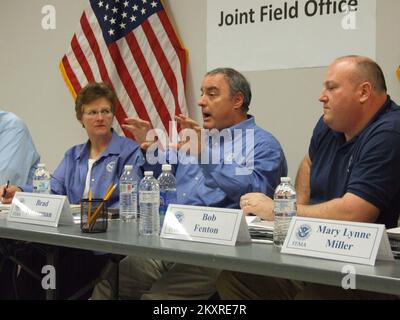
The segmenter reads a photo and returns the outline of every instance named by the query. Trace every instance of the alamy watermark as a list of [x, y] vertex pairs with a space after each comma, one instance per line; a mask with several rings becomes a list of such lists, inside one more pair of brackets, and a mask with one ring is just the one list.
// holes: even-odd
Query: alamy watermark
[[41, 12], [43, 15], [41, 22], [42, 29], [47, 30], [55, 30], [56, 28], [56, 10], [54, 6], [52, 5], [46, 5], [42, 7]]
[[351, 289], [356, 289], [356, 270], [354, 266], [350, 265], [344, 265], [341, 272], [346, 275], [342, 278], [341, 284], [342, 288], [346, 290]]
[[44, 265], [42, 268], [41, 273], [46, 275], [42, 278], [41, 285], [44, 290], [48, 290], [52, 289], [52, 290], [56, 289], [56, 270], [54, 266], [50, 265]]
[[357, 18], [356, 13], [357, 9], [355, 7], [347, 5], [345, 5], [344, 8], [343, 14], [344, 16], [341, 21], [341, 27], [345, 30], [356, 30], [357, 26]]

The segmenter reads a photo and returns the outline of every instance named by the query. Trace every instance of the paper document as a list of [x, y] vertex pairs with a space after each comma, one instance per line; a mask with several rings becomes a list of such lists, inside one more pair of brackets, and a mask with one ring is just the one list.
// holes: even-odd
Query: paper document
[[81, 218], [80, 214], [81, 212], [81, 205], [79, 204], [70, 204], [71, 214], [72, 212], [73, 220], [74, 224], [80, 224]]
[[246, 216], [246, 221], [248, 225], [249, 230], [252, 242], [271, 243], [273, 243], [273, 233], [274, 225], [273, 221], [261, 220], [259, 217], [255, 216]]
[[396, 228], [388, 229], [387, 232], [389, 239], [389, 240], [393, 254], [396, 259], [400, 259], [400, 227], [398, 227]]
[[389, 237], [389, 239], [395, 239], [400, 240], [400, 227], [398, 227], [396, 228], [389, 229], [388, 228], [387, 233]]
[[257, 221], [261, 221], [261, 219], [257, 216], [252, 215], [249, 215], [245, 216], [246, 221], [248, 225], [253, 222]]
[[0, 213], [8, 213], [10, 211], [11, 205], [12, 204], [0, 204]]

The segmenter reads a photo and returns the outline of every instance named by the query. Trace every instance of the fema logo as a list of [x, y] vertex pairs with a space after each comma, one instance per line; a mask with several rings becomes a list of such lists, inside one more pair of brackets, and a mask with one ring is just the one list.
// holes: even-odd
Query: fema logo
[[306, 240], [310, 235], [312, 230], [310, 226], [306, 224], [299, 226], [296, 233], [297, 240]]
[[182, 223], [184, 219], [184, 213], [180, 211], [175, 212], [174, 214], [176, 218], [179, 222], [180, 223]]

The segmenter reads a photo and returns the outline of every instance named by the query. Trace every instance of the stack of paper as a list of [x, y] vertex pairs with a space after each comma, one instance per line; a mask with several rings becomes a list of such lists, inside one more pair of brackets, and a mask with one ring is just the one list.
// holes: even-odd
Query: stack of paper
[[0, 202], [0, 213], [9, 213], [11, 206], [11, 204], [1, 204]]
[[70, 207], [73, 218], [74, 223], [76, 224], [80, 224], [81, 216], [80, 218], [81, 206], [80, 204], [70, 204]]
[[392, 250], [395, 257], [396, 258], [400, 258], [400, 227], [395, 228], [389, 229], [388, 228], [387, 232]]
[[395, 239], [400, 240], [400, 227], [395, 228], [389, 229], [388, 228], [387, 233], [390, 239]]
[[72, 204], [70, 205], [71, 211], [73, 216], [78, 215], [80, 215], [81, 208], [80, 204]]
[[253, 242], [272, 243], [273, 241], [273, 233], [274, 225], [273, 221], [270, 221], [262, 220], [258, 217], [254, 216], [246, 216], [246, 221], [248, 225], [249, 230], [252, 241]]

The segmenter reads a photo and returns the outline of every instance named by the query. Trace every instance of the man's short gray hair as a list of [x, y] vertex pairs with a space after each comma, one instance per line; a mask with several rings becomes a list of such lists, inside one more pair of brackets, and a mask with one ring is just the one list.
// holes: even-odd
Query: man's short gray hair
[[243, 112], [247, 113], [248, 111], [252, 96], [250, 84], [244, 76], [239, 72], [231, 68], [217, 68], [207, 72], [206, 76], [210, 75], [223, 74], [227, 80], [229, 85], [230, 91], [230, 96], [232, 97], [239, 92], [243, 94], [243, 101], [242, 108]]

